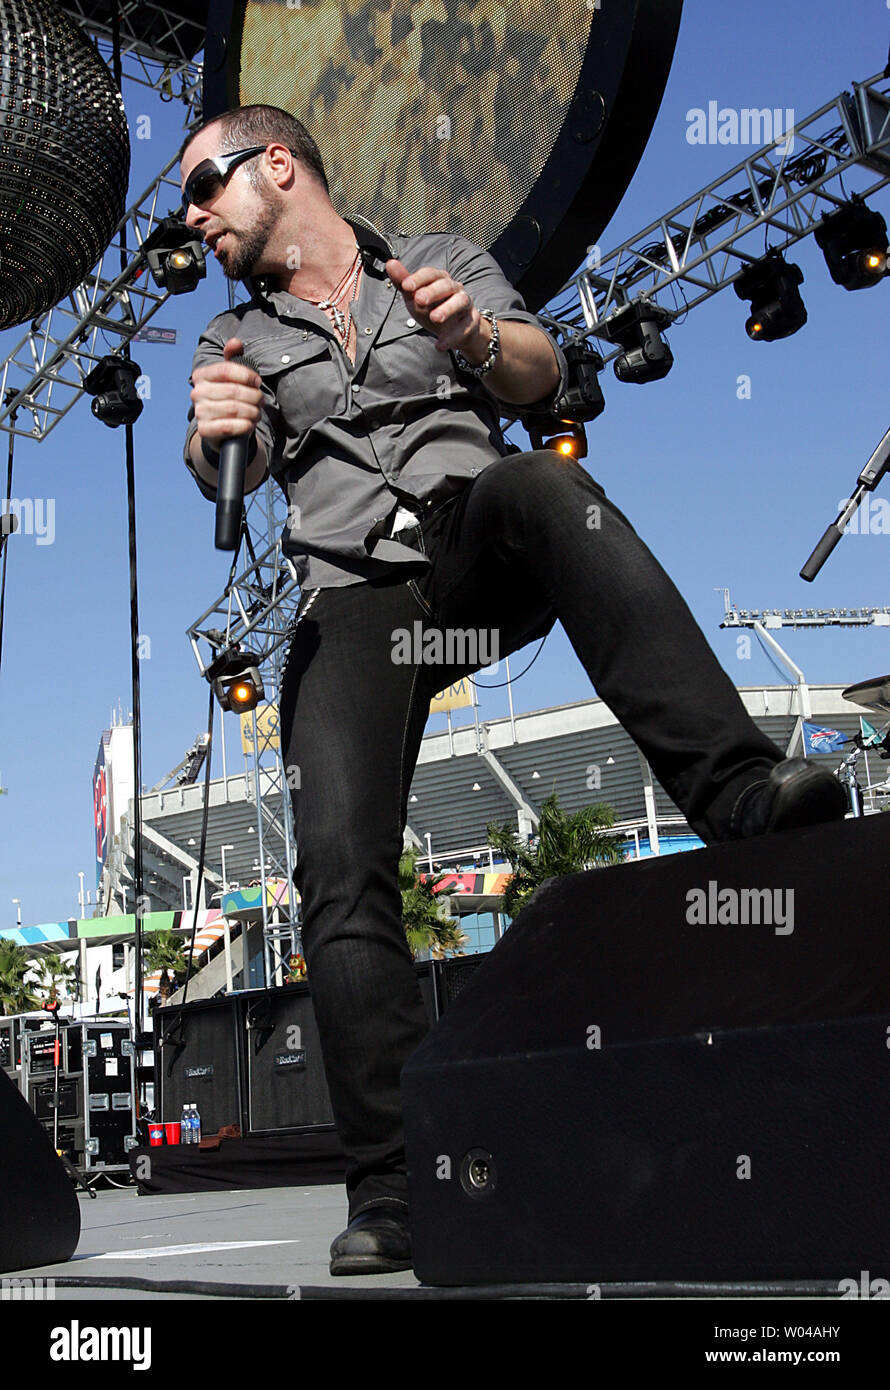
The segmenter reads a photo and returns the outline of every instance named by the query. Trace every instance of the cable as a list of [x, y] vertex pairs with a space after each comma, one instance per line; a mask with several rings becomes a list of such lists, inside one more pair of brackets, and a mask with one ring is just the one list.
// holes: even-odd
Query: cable
[[[128, 520], [130, 603], [131, 673], [134, 746], [134, 872], [136, 893], [134, 942], [135, 960], [135, 1003], [133, 1026], [134, 1042], [138, 1042], [142, 1027], [144, 1000], [144, 935], [143, 930], [144, 880], [141, 797], [142, 787], [142, 737], [138, 597], [138, 569], [135, 492], [134, 436], [132, 421], [125, 425]], [[121, 96], [123, 79], [120, 22], [120, 0], [114, 0], [112, 7], [112, 51], [114, 78]], [[209, 799], [209, 788], [205, 793], [204, 819], [196, 901], [200, 901]], [[127, 268], [127, 227], [125, 221], [121, 228], [120, 247], [120, 268], [123, 273]], [[209, 775], [212, 736], [213, 690], [211, 685], [207, 769]], [[238, 545], [233, 557], [229, 583], [232, 579], [244, 531], [244, 509]], [[196, 906], [189, 952], [189, 972], [191, 967], [197, 921]], [[129, 341], [124, 341], [120, 356], [127, 361], [131, 360]]]
[[[8, 541], [11, 534], [11, 530], [4, 535], [0, 534], [0, 551], [2, 551], [2, 573], [0, 573], [0, 665], [2, 665], [2, 652], [4, 624]], [[11, 517], [12, 513], [8, 511], [12, 496], [13, 464], [13, 455], [15, 432], [15, 427], [18, 411], [17, 407], [11, 413], [10, 418], [12, 427], [9, 433], [8, 462], [6, 497], [6, 512], [2, 515]]]
[[[210, 786], [213, 748], [214, 690], [211, 681], [207, 722], [207, 739], [205, 760], [204, 789], [198, 869], [192, 908], [193, 921], [189, 944], [185, 982], [181, 999], [176, 1017], [164, 1033], [162, 1041], [166, 1044], [173, 1041], [176, 1049], [167, 1074], [184, 1046], [183, 1033], [183, 1012], [186, 1004], [191, 976], [198, 922], [199, 905], [201, 901], [204, 876], [210, 800]], [[233, 556], [226, 584], [226, 590], [233, 583], [242, 544], [246, 531], [246, 515], [242, 507], [242, 524], [237, 546]], [[179, 1037], [174, 1040], [173, 1035], [178, 1031]]]
[[[141, 703], [138, 602], [138, 565], [136, 519], [134, 437], [132, 421], [125, 424], [130, 603], [131, 680], [133, 724], [134, 788], [134, 871], [136, 894], [134, 922], [135, 981], [134, 1042], [138, 1042], [142, 1021], [143, 985], [144, 975], [143, 952], [144, 947], [142, 922], [144, 899], [141, 798], [142, 781], [141, 734]], [[113, 78], [122, 95], [122, 72], [119, 0], [114, 0], [112, 7]], [[125, 222], [121, 229], [120, 252], [120, 268], [123, 273], [127, 268], [127, 232]], [[121, 350], [122, 360], [130, 361], [129, 343], [125, 341]]]
[[542, 639], [538, 650], [526, 668], [515, 677], [510, 678], [510, 680], [489, 685], [481, 685], [471, 676], [468, 677], [475, 686], [480, 689], [488, 689], [501, 688], [509, 684], [512, 685], [524, 676], [538, 658], [549, 635], [547, 632]]
[[760, 633], [754, 633], [757, 637], [763, 652], [767, 657], [775, 669], [782, 677], [783, 683], [787, 684], [788, 672], [781, 667], [766, 643]]

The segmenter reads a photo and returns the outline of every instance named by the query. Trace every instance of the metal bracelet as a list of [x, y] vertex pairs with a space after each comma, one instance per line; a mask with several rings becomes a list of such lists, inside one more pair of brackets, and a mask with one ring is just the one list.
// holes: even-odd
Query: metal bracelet
[[469, 362], [460, 350], [455, 350], [454, 354], [457, 365], [479, 379], [492, 369], [498, 356], [500, 345], [498, 322], [492, 310], [480, 310], [480, 316], [490, 322], [492, 333], [486, 358], [481, 364], [475, 365]]

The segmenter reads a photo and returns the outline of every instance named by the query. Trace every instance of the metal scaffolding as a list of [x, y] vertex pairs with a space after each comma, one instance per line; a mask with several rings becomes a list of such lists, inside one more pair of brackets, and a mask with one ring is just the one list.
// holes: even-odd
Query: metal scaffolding
[[[212, 662], [221, 654], [236, 649], [250, 653], [251, 664], [260, 668], [268, 705], [275, 716], [272, 723], [259, 724], [256, 709], [252, 713], [252, 734], [245, 753], [248, 793], [256, 808], [257, 848], [260, 872], [265, 971], [267, 984], [278, 981], [287, 955], [300, 949], [299, 916], [294, 897], [293, 875], [295, 851], [289, 790], [294, 771], [287, 769], [277, 719], [285, 657], [284, 649], [293, 621], [299, 590], [294, 564], [282, 551], [282, 538], [287, 510], [285, 496], [270, 476], [247, 500], [245, 542], [250, 561], [187, 632], [200, 670], [205, 677]], [[269, 903], [268, 879], [284, 880], [288, 886], [288, 904]]]
[[[812, 233], [823, 215], [850, 201], [844, 178], [860, 174], [858, 194], [867, 198], [890, 183], [890, 86], [881, 74], [844, 92], [607, 254], [590, 247], [587, 262], [538, 317], [564, 346], [595, 339], [606, 363], [623, 350], [609, 339], [610, 319], [631, 305], [660, 307], [671, 322], [727, 287], [770, 246], [782, 251]], [[180, 185], [170, 174], [177, 159], [173, 156], [124, 216], [97, 267], [67, 298], [37, 318], [0, 365], [0, 430], [43, 441], [77, 402], [90, 369], [108, 353], [96, 342], [98, 333], [115, 335], [119, 351], [151, 320], [169, 296], [152, 285], [141, 246], [163, 216], [179, 214]], [[245, 566], [187, 631], [202, 675], [217, 656], [238, 647], [260, 670], [271, 704], [279, 700], [285, 645], [299, 599], [295, 565], [281, 550], [287, 500], [271, 477], [246, 500]], [[253, 750], [246, 755], [256, 808], [267, 980], [278, 974], [284, 942], [296, 949], [298, 924], [292, 893], [294, 850], [287, 768], [279, 739], [258, 733], [255, 716]], [[185, 129], [200, 121], [202, 67], [189, 56], [186, 22], [165, 13], [163, 6], [121, 0], [121, 50], [130, 59], [125, 77], [187, 107]], [[111, 26], [95, 19], [91, 5], [77, 1], [68, 7], [98, 44], [110, 48]], [[286, 921], [275, 906], [270, 916], [266, 887], [269, 868], [291, 886]], [[123, 888], [129, 876], [122, 852], [114, 858], [116, 881]], [[128, 266], [120, 272], [122, 232], [126, 231]], [[173, 206], [159, 206], [167, 193]], [[505, 410], [504, 421], [520, 418]], [[168, 871], [165, 860], [151, 865]]]
[[[630, 303], [657, 304], [674, 320], [732, 284], [749, 264], [763, 257], [766, 238], [773, 249], [784, 250], [812, 233], [822, 216], [849, 201], [843, 178], [854, 171], [878, 175], [857, 192], [866, 198], [890, 183], [890, 87], [881, 73], [843, 93], [602, 257], [597, 247], [588, 248], [588, 262], [555, 297], [549, 310], [538, 315], [559, 337], [571, 342], [591, 337], [608, 340], [608, 319]], [[602, 353], [606, 363], [622, 350]], [[683, 300], [680, 310], [675, 303], [678, 293]]]

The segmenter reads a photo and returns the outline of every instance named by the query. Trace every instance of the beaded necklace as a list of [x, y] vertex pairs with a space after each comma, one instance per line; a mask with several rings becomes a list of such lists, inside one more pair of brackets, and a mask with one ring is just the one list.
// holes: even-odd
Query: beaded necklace
[[[348, 346], [349, 334], [352, 320], [351, 303], [355, 298], [358, 281], [361, 270], [361, 250], [356, 244], [356, 256], [342, 278], [332, 297], [319, 301], [308, 299], [306, 301], [323, 310], [331, 310], [335, 329], [343, 340], [344, 348]], [[349, 289], [350, 292], [346, 314], [337, 306]]]

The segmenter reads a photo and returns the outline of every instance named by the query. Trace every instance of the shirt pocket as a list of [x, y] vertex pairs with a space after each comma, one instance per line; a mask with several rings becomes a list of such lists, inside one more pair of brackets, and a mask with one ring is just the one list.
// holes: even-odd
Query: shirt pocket
[[321, 335], [310, 333], [306, 339], [300, 330], [253, 345], [245, 345], [261, 376], [276, 398], [284, 437], [297, 437], [319, 421], [342, 412], [345, 406], [344, 382], [337, 363], [332, 360], [333, 344]]
[[411, 319], [404, 307], [402, 313], [392, 312], [381, 328], [374, 345], [373, 353], [376, 366], [390, 386], [397, 388], [400, 396], [434, 393], [444, 381], [453, 381], [454, 367], [448, 354], [437, 351], [435, 337], [418, 322]]

